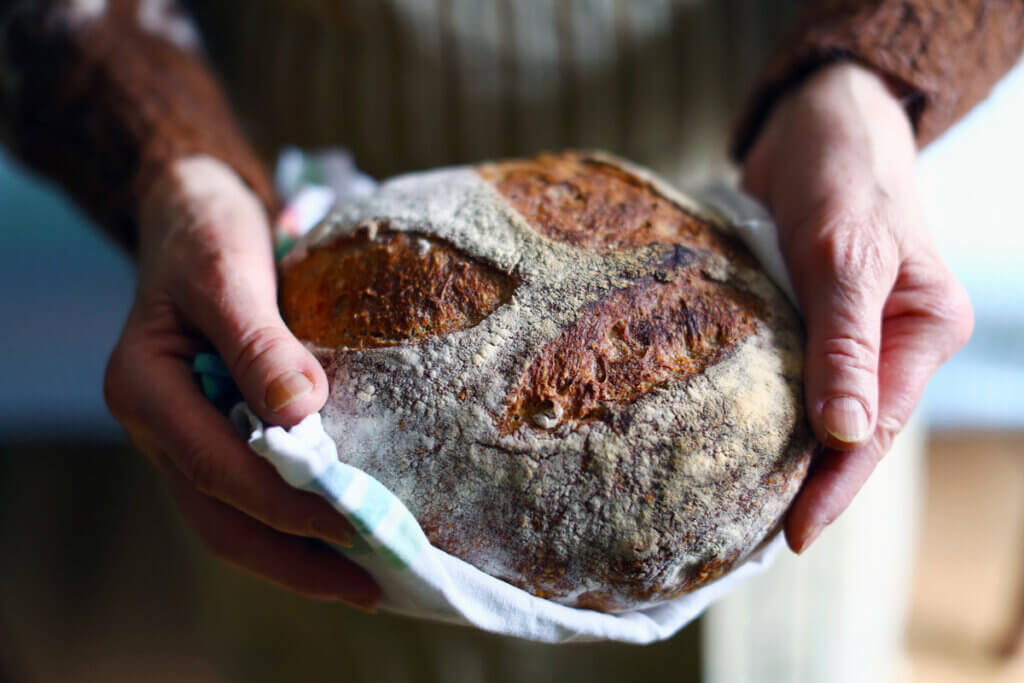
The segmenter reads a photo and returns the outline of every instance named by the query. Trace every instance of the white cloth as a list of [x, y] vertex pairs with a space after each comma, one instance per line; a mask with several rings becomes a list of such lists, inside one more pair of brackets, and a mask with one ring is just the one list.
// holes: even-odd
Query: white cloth
[[366, 570], [382, 589], [381, 609], [414, 617], [474, 626], [488, 631], [544, 642], [611, 640], [634, 643], [648, 643], [669, 638], [740, 581], [767, 567], [781, 547], [782, 536], [775, 538], [732, 573], [692, 593], [652, 607], [619, 614], [608, 614], [565, 606], [535, 596], [480, 571], [473, 566], [430, 545], [411, 513], [392, 493], [367, 474], [338, 460], [334, 443], [322, 429], [319, 413], [311, 415], [289, 431], [277, 426], [265, 428], [243, 403], [234, 410], [233, 421], [251, 428], [250, 446], [268, 460], [290, 485], [321, 495], [357, 528], [360, 538], [353, 547], [337, 550]]

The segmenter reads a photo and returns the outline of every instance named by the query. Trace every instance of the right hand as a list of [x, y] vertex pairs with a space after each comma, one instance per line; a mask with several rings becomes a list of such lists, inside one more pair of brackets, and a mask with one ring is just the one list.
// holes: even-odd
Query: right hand
[[969, 340], [974, 319], [967, 293], [945, 265], [927, 229], [914, 182], [916, 143], [911, 121], [882, 78], [856, 63], [838, 63], [822, 69], [777, 104], [749, 155], [744, 170], [744, 186], [768, 206], [778, 225], [780, 246], [804, 313], [808, 332], [805, 371], [807, 416], [824, 449], [787, 514], [786, 531], [791, 548], [800, 553], [846, 509], [909, 419], [933, 373]]
[[252, 409], [267, 423], [290, 426], [324, 405], [328, 381], [319, 363], [287, 330], [277, 310], [275, 270], [269, 224], [263, 205], [230, 168], [210, 158], [198, 157], [177, 161], [146, 195], [140, 214], [138, 287], [135, 302], [106, 371], [105, 396], [112, 414], [123, 424], [133, 441], [167, 479], [182, 511], [214, 554], [265, 579], [309, 597], [340, 601], [369, 612], [375, 608], [380, 590], [364, 571], [316, 539], [349, 546], [353, 530], [346, 520], [318, 496], [289, 487], [267, 462], [250, 450], [227, 421], [200, 392], [191, 370], [192, 358], [212, 341]]

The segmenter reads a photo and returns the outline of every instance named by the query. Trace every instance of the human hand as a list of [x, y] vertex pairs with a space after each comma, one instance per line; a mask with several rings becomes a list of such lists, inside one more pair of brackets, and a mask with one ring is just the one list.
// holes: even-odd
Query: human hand
[[786, 522], [787, 541], [793, 550], [801, 553], [850, 503], [912, 413], [931, 375], [970, 337], [974, 316], [966, 293], [942, 261], [925, 227], [914, 183], [915, 141], [908, 117], [880, 78], [861, 66], [842, 64], [825, 68], [777, 105], [745, 162], [743, 186], [767, 205], [778, 223], [780, 245], [806, 321], [808, 335], [805, 368], [806, 404], [810, 423], [825, 448], [789, 512]]
[[266, 422], [290, 426], [324, 405], [328, 380], [318, 362], [288, 331], [278, 313], [271, 233], [263, 206], [230, 168], [208, 157], [181, 160], [148, 192], [140, 213], [139, 281], [135, 302], [107, 368], [104, 393], [111, 412], [123, 424], [134, 442], [168, 479], [181, 510], [214, 553], [260, 577], [310, 597], [337, 600], [372, 611], [380, 591], [366, 573], [314, 538], [350, 546], [351, 526], [322, 499], [286, 485], [268, 463], [251, 451], [199, 390], [190, 370], [193, 357], [210, 340], [219, 352], [252, 409]]

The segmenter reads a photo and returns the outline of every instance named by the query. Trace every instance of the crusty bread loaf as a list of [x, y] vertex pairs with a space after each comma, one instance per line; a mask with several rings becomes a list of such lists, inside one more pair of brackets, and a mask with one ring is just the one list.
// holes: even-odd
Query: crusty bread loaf
[[318, 354], [332, 385], [323, 421], [344, 459], [372, 474], [405, 502], [434, 545], [540, 597], [582, 607], [614, 612], [673, 597], [703, 585], [741, 561], [775, 529], [806, 474], [813, 443], [802, 406], [802, 326], [793, 309], [719, 217], [644, 172], [603, 155], [564, 154], [403, 176], [383, 184], [374, 195], [338, 208], [289, 254], [282, 266], [281, 305], [286, 322]]

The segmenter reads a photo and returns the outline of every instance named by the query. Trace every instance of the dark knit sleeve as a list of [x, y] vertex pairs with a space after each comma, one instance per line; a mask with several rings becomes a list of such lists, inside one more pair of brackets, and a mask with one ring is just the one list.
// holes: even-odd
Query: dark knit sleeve
[[105, 3], [76, 0], [30, 0], [15, 3], [0, 19], [0, 127], [7, 150], [31, 168], [57, 182], [123, 245], [134, 246], [138, 204], [153, 181], [177, 158], [206, 154], [229, 164], [272, 211], [276, 200], [265, 167], [246, 141], [219, 86], [201, 58], [191, 26], [172, 3], [141, 0], [109, 0]]
[[779, 97], [822, 66], [840, 60], [857, 61], [883, 76], [902, 100], [914, 126], [919, 147], [925, 145], [941, 134], [988, 94], [993, 85], [1019, 60], [1024, 49], [1024, 0], [825, 0], [810, 3], [791, 36], [784, 40], [759, 80], [736, 129], [732, 153], [738, 159], [744, 158]]

